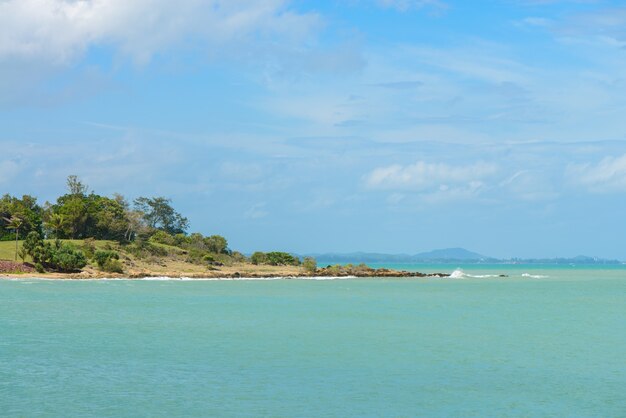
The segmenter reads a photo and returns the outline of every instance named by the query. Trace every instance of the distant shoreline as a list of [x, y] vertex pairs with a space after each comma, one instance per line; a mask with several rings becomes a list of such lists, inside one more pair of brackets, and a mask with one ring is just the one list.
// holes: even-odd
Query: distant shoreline
[[165, 273], [153, 272], [147, 272], [124, 274], [115, 274], [96, 271], [85, 271], [78, 273], [48, 273], [44, 274], [38, 273], [0, 274], [0, 279], [43, 279], [78, 280], [121, 279], [136, 280], [154, 278], [173, 279], [213, 279], [217, 280], [248, 279], [306, 279], [353, 278], [439, 278], [451, 276], [446, 273], [431, 273], [411, 272], [381, 268], [383, 269], [372, 269], [366, 272], [347, 274], [348, 273], [331, 274], [324, 269], [314, 273], [296, 272], [291, 271], [261, 272], [247, 271], [243, 273], [237, 272], [226, 273], [222, 272], [196, 273], [188, 272], [169, 272]]

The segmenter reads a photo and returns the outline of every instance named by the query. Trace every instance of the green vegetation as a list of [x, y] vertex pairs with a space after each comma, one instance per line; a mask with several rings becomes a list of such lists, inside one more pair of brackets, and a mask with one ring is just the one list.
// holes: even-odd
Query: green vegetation
[[50, 269], [62, 272], [73, 272], [78, 271], [87, 265], [87, 260], [83, 252], [79, 250], [72, 244], [68, 243], [64, 243], [57, 239], [52, 245], [50, 242], [45, 242], [37, 232], [33, 231], [28, 234], [23, 244], [23, 248], [27, 255], [30, 256], [35, 263], [40, 265], [45, 269]]
[[[13, 259], [17, 261], [18, 256], [38, 271], [76, 272], [89, 265], [103, 272], [122, 273], [129, 267], [148, 264], [165, 266], [166, 262], [193, 264], [210, 270], [220, 266], [231, 266], [237, 263], [251, 262], [256, 265], [279, 266], [301, 266], [300, 258], [284, 252], [257, 252], [249, 259], [239, 252], [230, 250], [227, 239], [219, 235], [187, 234], [189, 220], [175, 210], [170, 199], [162, 197], [140, 197], [134, 200], [132, 205], [120, 194], [109, 197], [96, 194], [76, 176], [69, 176], [67, 180], [67, 192], [52, 203], [38, 204], [36, 198], [28, 195], [18, 198], [7, 194], [0, 198], [0, 259]], [[303, 267], [306, 272], [314, 272], [317, 267], [315, 260], [305, 257]], [[3, 241], [15, 240], [14, 248], [10, 251]]]
[[256, 265], [261, 265], [286, 266], [291, 265], [296, 266], [300, 265], [300, 260], [296, 257], [288, 253], [282, 252], [271, 252], [267, 253], [259, 252], [254, 252], [251, 257], [251, 262]]
[[305, 257], [302, 263], [302, 265], [306, 272], [313, 273], [317, 270], [317, 263], [315, 259], [311, 257]]
[[108, 250], [98, 250], [94, 252], [94, 256], [93, 258], [96, 262], [98, 266], [101, 271], [116, 273], [123, 273], [124, 271], [123, 267], [120, 261], [119, 262], [120, 256], [116, 251]]

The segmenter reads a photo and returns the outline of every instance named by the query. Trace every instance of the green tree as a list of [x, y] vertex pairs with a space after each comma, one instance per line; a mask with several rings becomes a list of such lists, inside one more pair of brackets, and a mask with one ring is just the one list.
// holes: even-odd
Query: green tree
[[283, 252], [270, 252], [266, 254], [266, 263], [272, 265], [299, 265], [300, 263], [299, 258], [295, 257], [290, 254]]
[[171, 235], [175, 235], [180, 233], [184, 233], [188, 228], [188, 219], [184, 217], [179, 213], [175, 211], [171, 204], [171, 200], [163, 197], [148, 198], [146, 197], [140, 197], [134, 201], [135, 208], [143, 213], [144, 219], [148, 226], [152, 228], [162, 230]]
[[47, 223], [46, 221], [46, 226], [54, 231], [54, 236], [55, 238], [59, 237], [59, 231], [63, 230], [67, 223], [64, 215], [59, 213], [52, 213], [49, 217]]
[[267, 260], [267, 256], [265, 253], [256, 251], [258, 252], [255, 252], [251, 255], [250, 260], [253, 264], [257, 265], [262, 264], [266, 264]]
[[81, 181], [76, 175], [70, 175], [67, 179], [67, 186], [68, 190], [71, 195], [79, 195], [83, 196], [87, 194], [88, 190], [88, 186]]
[[9, 219], [14, 216], [18, 216], [23, 222], [20, 228], [20, 232], [25, 235], [32, 231], [42, 232], [42, 223], [43, 211], [42, 207], [37, 204], [37, 199], [29, 195], [23, 195], [22, 199], [6, 194], [0, 198], [0, 240], [13, 240], [14, 234], [6, 227], [7, 221], [4, 219]]
[[52, 224], [54, 215], [63, 217], [64, 222], [54, 224], [55, 234], [57, 238], [70, 238], [75, 239], [92, 237], [98, 239], [108, 239], [120, 241], [127, 241], [126, 236], [135, 236], [131, 232], [131, 220], [128, 215], [127, 205], [120, 196], [113, 199], [92, 193], [88, 195], [81, 193], [72, 193], [59, 197], [56, 203], [50, 207], [48, 218]]
[[204, 242], [209, 252], [220, 254], [228, 254], [228, 244], [227, 240], [223, 236], [217, 235], [213, 235], [205, 238]]
[[6, 228], [14, 230], [15, 234], [15, 261], [17, 261], [18, 255], [19, 230], [24, 222], [20, 217], [16, 216], [12, 216], [11, 218], [4, 218], [6, 223]]

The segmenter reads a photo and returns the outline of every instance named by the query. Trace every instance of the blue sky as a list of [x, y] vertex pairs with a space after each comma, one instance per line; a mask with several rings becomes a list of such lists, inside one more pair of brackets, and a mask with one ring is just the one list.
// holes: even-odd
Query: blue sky
[[626, 259], [626, 5], [616, 1], [500, 0], [484, 1], [420, 0], [352, 0], [323, 2], [275, 0], [186, 1], [146, 0], [3, 0], [0, 11], [0, 192], [37, 194], [42, 202], [63, 194], [66, 175], [78, 174], [99, 194], [119, 192], [132, 199], [141, 195], [172, 197], [175, 207], [190, 218], [192, 230], [225, 235], [234, 250], [340, 251], [415, 252], [458, 245], [491, 256], [551, 257], [583, 254]]

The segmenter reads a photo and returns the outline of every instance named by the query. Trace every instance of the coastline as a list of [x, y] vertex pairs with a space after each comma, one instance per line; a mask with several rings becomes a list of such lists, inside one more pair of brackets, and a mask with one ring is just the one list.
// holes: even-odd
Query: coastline
[[[383, 268], [377, 269], [369, 269], [361, 271], [337, 272], [327, 268], [318, 269], [314, 272], [308, 272], [298, 269], [276, 267], [271, 269], [266, 268], [254, 270], [249, 268], [232, 268], [205, 272], [189, 271], [133, 271], [121, 274], [104, 272], [93, 269], [89, 269], [76, 273], [21, 273], [17, 274], [9, 273], [0, 273], [0, 279], [51, 279], [67, 280], [142, 279], [158, 278], [169, 279], [222, 279], [226, 280], [231, 279], [321, 279], [344, 278], [438, 278], [451, 276], [445, 273], [430, 273], [412, 272], [401, 270], [395, 270]], [[248, 267], [244, 265], [239, 267]]]

